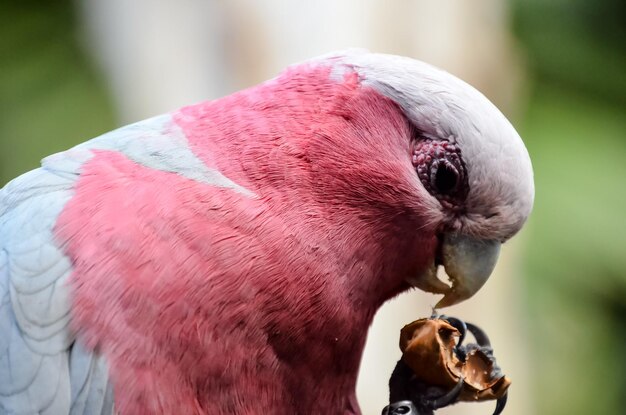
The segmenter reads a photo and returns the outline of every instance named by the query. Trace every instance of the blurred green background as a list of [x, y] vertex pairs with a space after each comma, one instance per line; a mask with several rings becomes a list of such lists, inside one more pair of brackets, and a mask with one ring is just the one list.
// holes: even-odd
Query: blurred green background
[[80, 48], [76, 30], [77, 25], [73, 2], [69, 0], [47, 1], [26, 0], [0, 2], [0, 186], [20, 173], [38, 166], [41, 158], [111, 129], [115, 126], [112, 108], [103, 84], [97, 76], [93, 66]]
[[525, 263], [528, 269], [526, 297], [531, 320], [535, 383], [539, 414], [626, 414], [626, 86], [626, 2], [618, 0], [586, 1], [582, 0], [564, 1], [518, 0], [513, 4], [516, 34], [525, 47], [533, 76], [532, 92], [522, 123], [521, 131], [533, 160], [536, 180], [536, 205], [530, 220], [529, 238]]
[[[529, 223], [523, 260], [527, 276], [523, 295], [529, 316], [531, 369], [536, 414], [626, 414], [626, 128], [626, 3], [622, 0], [570, 1], [513, 0], [509, 5], [511, 12], [511, 30], [522, 51], [529, 76], [525, 84], [526, 98], [521, 117], [516, 123], [533, 159], [536, 181], [536, 207]], [[96, 63], [87, 56], [79, 31], [79, 15], [72, 0], [0, 2], [0, 184], [38, 165], [40, 158], [112, 129], [117, 125], [113, 101]]]

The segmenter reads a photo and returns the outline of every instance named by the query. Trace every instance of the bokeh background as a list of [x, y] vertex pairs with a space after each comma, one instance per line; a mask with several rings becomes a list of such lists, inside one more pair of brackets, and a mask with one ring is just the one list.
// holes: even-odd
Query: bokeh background
[[[274, 76], [285, 66], [335, 49], [365, 47], [375, 51], [407, 55], [438, 65], [476, 86], [503, 110], [520, 132], [529, 149], [536, 174], [536, 206], [526, 229], [507, 246], [494, 276], [475, 298], [446, 312], [480, 324], [491, 336], [500, 365], [514, 379], [507, 414], [626, 414], [626, 3], [622, 0], [434, 0], [430, 1], [298, 0], [178, 0], [6, 0], [0, 3], [0, 185], [38, 165], [40, 159], [121, 125], [201, 100], [216, 98]], [[386, 383], [399, 353], [397, 343], [400, 327], [413, 320], [430, 314], [435, 297], [411, 292], [383, 307], [371, 329], [357, 392], [364, 414], [378, 414], [386, 402]], [[476, 405], [463, 404], [440, 412], [450, 414], [491, 413], [491, 403]]]

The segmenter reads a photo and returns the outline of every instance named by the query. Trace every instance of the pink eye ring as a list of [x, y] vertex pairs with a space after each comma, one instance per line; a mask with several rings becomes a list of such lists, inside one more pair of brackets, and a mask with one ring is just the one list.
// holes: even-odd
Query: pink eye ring
[[412, 150], [412, 161], [422, 185], [434, 196], [443, 201], [456, 205], [461, 204], [465, 198], [468, 190], [465, 166], [462, 159], [460, 149], [456, 146], [446, 141], [438, 141], [430, 139], [422, 139], [413, 143]]

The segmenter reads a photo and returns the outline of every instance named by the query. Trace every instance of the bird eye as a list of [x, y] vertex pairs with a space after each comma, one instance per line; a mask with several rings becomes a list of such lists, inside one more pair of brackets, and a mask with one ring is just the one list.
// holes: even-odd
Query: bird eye
[[461, 204], [467, 193], [468, 189], [465, 171], [465, 167], [461, 155], [460, 150], [457, 146], [446, 141], [426, 139], [421, 138], [415, 141], [412, 146], [412, 161], [418, 176], [424, 187], [432, 194], [439, 199], [458, 206]]
[[433, 176], [431, 179], [431, 184], [436, 191], [441, 194], [448, 194], [452, 192], [456, 189], [458, 182], [458, 172], [450, 163], [444, 162], [433, 163]]

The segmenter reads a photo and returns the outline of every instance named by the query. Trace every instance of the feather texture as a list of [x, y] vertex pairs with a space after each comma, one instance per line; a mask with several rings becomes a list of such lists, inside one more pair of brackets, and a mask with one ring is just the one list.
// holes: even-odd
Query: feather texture
[[53, 227], [59, 213], [72, 194], [72, 181], [55, 175], [43, 169], [38, 169], [13, 181], [0, 191], [0, 247], [3, 257], [0, 274], [0, 297], [2, 301], [0, 311], [0, 324], [7, 335], [0, 338], [0, 407], [8, 413], [25, 414], [67, 413], [69, 409], [69, 374], [66, 351], [72, 341], [68, 331], [70, 307], [65, 283], [71, 271], [69, 260], [54, 243]]

